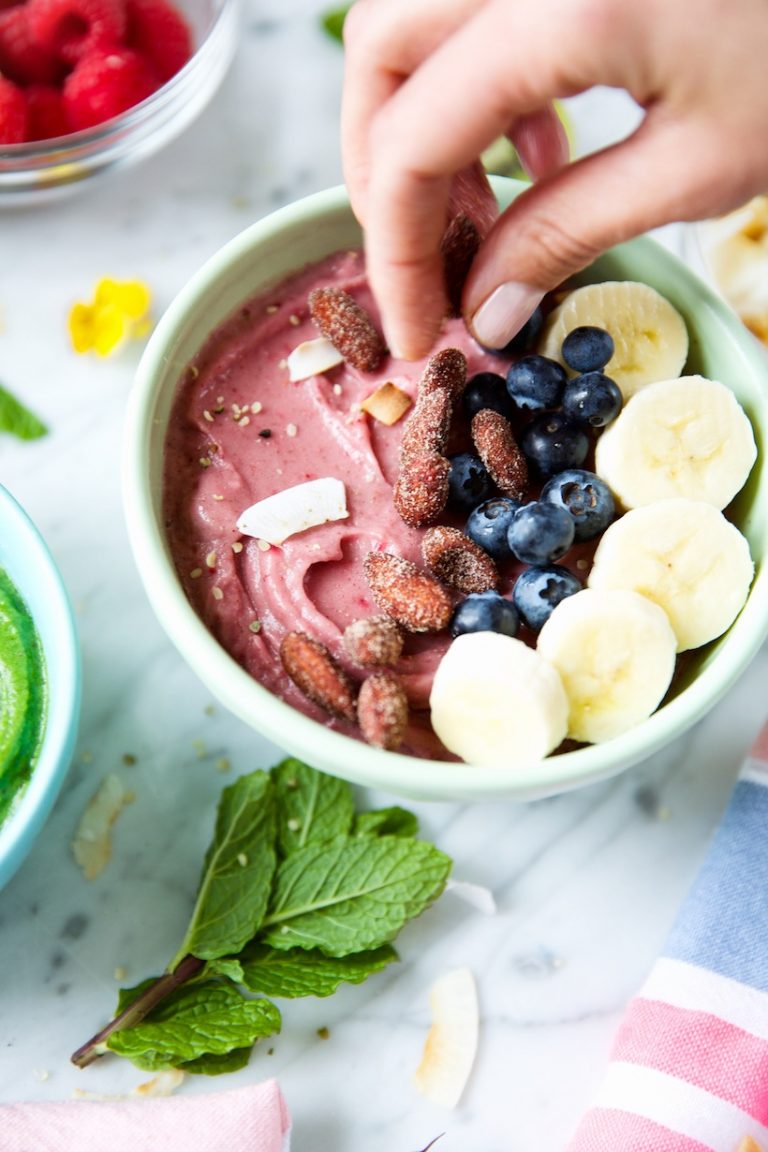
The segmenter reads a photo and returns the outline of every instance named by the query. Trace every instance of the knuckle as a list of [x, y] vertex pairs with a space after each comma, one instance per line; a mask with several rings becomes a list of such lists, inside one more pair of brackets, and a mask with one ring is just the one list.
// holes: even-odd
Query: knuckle
[[551, 281], [561, 276], [564, 270], [572, 272], [582, 269], [592, 262], [601, 253], [601, 246], [591, 238], [578, 232], [577, 228], [565, 223], [556, 215], [545, 212], [538, 213], [523, 226], [521, 238], [537, 255], [537, 265], [544, 280]]

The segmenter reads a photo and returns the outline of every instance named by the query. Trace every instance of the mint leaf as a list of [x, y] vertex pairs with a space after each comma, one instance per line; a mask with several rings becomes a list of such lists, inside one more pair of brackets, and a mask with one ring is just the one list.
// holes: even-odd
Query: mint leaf
[[241, 955], [243, 982], [252, 992], [258, 992], [273, 998], [296, 998], [304, 996], [326, 997], [334, 993], [341, 983], [360, 984], [370, 975], [381, 970], [399, 958], [391, 945], [386, 944], [379, 948], [343, 957], [329, 957], [316, 950], [293, 949], [283, 952], [256, 945], [250, 946]]
[[0, 432], [6, 432], [22, 440], [29, 441], [41, 438], [47, 434], [48, 428], [37, 416], [0, 384]]
[[243, 970], [240, 961], [237, 957], [225, 957], [223, 958], [218, 958], [208, 961], [205, 967], [205, 972], [206, 976], [218, 976], [230, 980], [236, 984], [244, 984]]
[[276, 826], [273, 790], [269, 775], [260, 770], [243, 776], [223, 791], [219, 804], [214, 839], [206, 855], [195, 908], [182, 945], [170, 966], [172, 971], [187, 953], [203, 959], [211, 959], [239, 951], [256, 932], [267, 908], [276, 862], [275, 840]]
[[340, 7], [330, 10], [323, 15], [322, 20], [322, 26], [332, 37], [340, 42], [343, 40], [343, 27], [346, 16], [352, 4], [346, 4]]
[[282, 861], [275, 877], [272, 902], [260, 934], [261, 941], [283, 951], [296, 947], [308, 949], [317, 948], [334, 957], [377, 947], [392, 940], [407, 921], [421, 913], [443, 891], [452, 861], [429, 843], [400, 837], [388, 836], [306, 846]]
[[240, 1070], [249, 1063], [252, 1047], [237, 1048], [223, 1055], [205, 1054], [192, 1061], [188, 1061], [177, 1065], [179, 1069], [189, 1073], [213, 1076]]
[[405, 837], [412, 837], [417, 835], [419, 826], [417, 817], [411, 812], [398, 806], [393, 806], [385, 808], [359, 813], [355, 818], [352, 829], [352, 835], [357, 837], [391, 835]]
[[113, 1033], [106, 1042], [109, 1050], [130, 1058], [138, 1067], [148, 1070], [175, 1067], [207, 1055], [222, 1056], [251, 1045], [258, 1039], [280, 1032], [281, 1020], [279, 1010], [267, 999], [248, 1000], [230, 984], [204, 981], [183, 986], [167, 997], [138, 1025]]
[[296, 759], [288, 758], [276, 766], [272, 771], [277, 800], [278, 824], [278, 842], [283, 857], [309, 844], [325, 842], [349, 833], [354, 817], [354, 800], [351, 787], [345, 781], [323, 774]]

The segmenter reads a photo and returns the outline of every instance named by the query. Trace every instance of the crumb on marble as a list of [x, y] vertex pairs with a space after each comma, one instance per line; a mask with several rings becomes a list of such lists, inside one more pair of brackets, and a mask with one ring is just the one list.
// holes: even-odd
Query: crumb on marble
[[108, 863], [112, 854], [111, 831], [114, 824], [124, 809], [135, 800], [135, 794], [125, 789], [118, 775], [107, 774], [88, 803], [79, 821], [72, 844], [73, 855], [86, 880], [94, 880], [101, 874]]

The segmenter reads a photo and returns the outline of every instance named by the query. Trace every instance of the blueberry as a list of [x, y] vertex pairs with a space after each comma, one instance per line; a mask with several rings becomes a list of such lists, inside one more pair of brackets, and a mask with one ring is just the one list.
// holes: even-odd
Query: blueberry
[[535, 410], [555, 408], [559, 406], [567, 380], [566, 372], [559, 363], [549, 358], [535, 354], [526, 356], [512, 364], [508, 370], [506, 382], [509, 394], [519, 408]]
[[508, 559], [511, 555], [507, 539], [507, 532], [515, 513], [521, 505], [518, 501], [505, 497], [496, 497], [481, 504], [472, 511], [464, 528], [467, 535], [497, 561]]
[[552, 476], [566, 468], [576, 468], [583, 464], [589, 450], [589, 438], [581, 428], [566, 419], [564, 415], [556, 412], [542, 415], [534, 419], [527, 427], [521, 436], [520, 443], [523, 452], [544, 477]]
[[456, 510], [467, 512], [490, 496], [492, 489], [492, 481], [481, 459], [476, 455], [469, 453], [460, 453], [449, 458], [451, 466], [448, 479], [449, 485], [449, 504]]
[[515, 636], [519, 626], [519, 618], [518, 613], [512, 602], [493, 590], [482, 593], [470, 594], [458, 604], [453, 614], [450, 625], [451, 636], [456, 637], [464, 633], [484, 631], [498, 632], [511, 637]]
[[607, 331], [598, 327], [590, 326], [580, 326], [573, 329], [564, 339], [562, 345], [562, 356], [566, 363], [576, 372], [583, 373], [602, 370], [612, 358], [615, 348], [613, 339]]
[[574, 519], [567, 510], [552, 503], [536, 501], [523, 506], [516, 512], [508, 531], [508, 543], [513, 554], [523, 563], [537, 565], [546, 565], [557, 560], [565, 554], [571, 546], [575, 537]]
[[489, 372], [483, 372], [475, 375], [468, 382], [463, 397], [463, 407], [469, 420], [479, 411], [486, 408], [492, 409], [509, 419], [514, 415], [514, 405], [507, 391], [505, 378], [497, 373]]
[[560, 601], [581, 590], [581, 583], [568, 569], [555, 565], [546, 567], [532, 566], [523, 571], [517, 580], [513, 590], [513, 602], [523, 623], [533, 631], [539, 631]]
[[576, 541], [591, 539], [603, 532], [615, 517], [615, 504], [613, 496], [605, 482], [592, 472], [581, 469], [568, 469], [551, 478], [543, 487], [540, 499], [568, 511], [574, 520]]
[[544, 316], [542, 308], [538, 305], [529, 318], [515, 336], [501, 349], [485, 349], [495, 355], [502, 356], [519, 355], [529, 351], [536, 343], [543, 328]]
[[566, 384], [562, 402], [562, 412], [570, 420], [583, 426], [602, 428], [612, 422], [620, 412], [623, 401], [622, 394], [617, 384], [610, 378], [599, 371], [591, 371], [575, 377]]

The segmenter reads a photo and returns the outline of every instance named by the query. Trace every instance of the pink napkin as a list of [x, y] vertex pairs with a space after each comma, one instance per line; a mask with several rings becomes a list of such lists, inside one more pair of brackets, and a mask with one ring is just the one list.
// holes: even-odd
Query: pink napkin
[[270, 1080], [244, 1088], [192, 1096], [97, 1101], [31, 1102], [0, 1106], [0, 1149], [4, 1152], [175, 1152], [288, 1152], [290, 1118], [277, 1082]]

